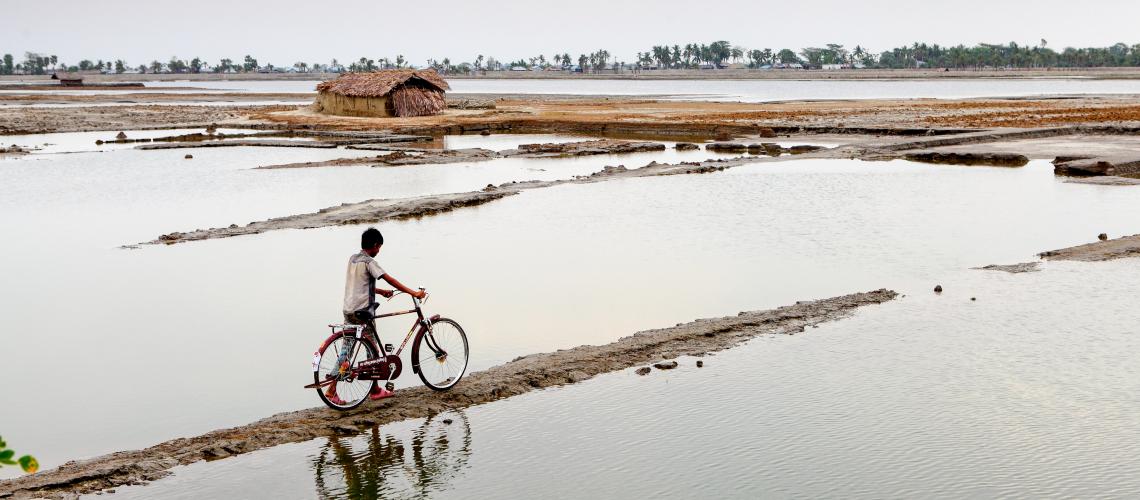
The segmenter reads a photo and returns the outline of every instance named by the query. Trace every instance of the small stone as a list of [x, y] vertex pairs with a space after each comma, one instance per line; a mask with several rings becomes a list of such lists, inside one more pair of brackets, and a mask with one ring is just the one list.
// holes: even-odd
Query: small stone
[[704, 365], [704, 364], [703, 360], [698, 360], [696, 361], [696, 365], [698, 368], [702, 368]]
[[651, 372], [651, 368], [649, 367], [641, 367], [636, 370], [635, 373], [642, 376], [649, 374]]
[[942, 293], [943, 291], [943, 287], [940, 285], [936, 285], [934, 288], [934, 292], [937, 293]]
[[976, 297], [971, 297], [970, 301], [971, 300], [972, 301], [976, 301]]
[[189, 154], [186, 154], [184, 157], [184, 159], [193, 159], [193, 155]]
[[98, 140], [96, 140], [95, 143], [96, 145], [100, 145], [104, 144], [104, 141], [100, 139]]
[[445, 419], [442, 421], [445, 425], [449, 425], [454, 422], [453, 421], [452, 419], [448, 418], [449, 419]]
[[1108, 235], [1106, 233], [1102, 233], [1098, 235], [1098, 239], [1101, 241], [1105, 241], [1108, 239]]
[[126, 136], [125, 132], [120, 131], [116, 136], [116, 139], [120, 140], [124, 140], [127, 139], [127, 134]]
[[653, 364], [653, 367], [662, 370], [668, 370], [672, 369], [677, 368], [678, 362], [674, 360], [668, 360], [670, 361], [665, 361]]

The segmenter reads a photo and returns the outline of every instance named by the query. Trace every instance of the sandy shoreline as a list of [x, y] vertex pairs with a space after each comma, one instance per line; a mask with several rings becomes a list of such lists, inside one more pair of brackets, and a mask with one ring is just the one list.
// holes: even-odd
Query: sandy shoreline
[[898, 293], [885, 289], [793, 304], [768, 311], [742, 312], [734, 316], [698, 320], [668, 328], [643, 331], [602, 346], [584, 346], [548, 353], [528, 355], [484, 371], [472, 373], [450, 392], [438, 393], [423, 387], [399, 390], [397, 397], [341, 413], [323, 407], [283, 413], [243, 426], [217, 431], [194, 437], [174, 439], [143, 450], [125, 451], [65, 464], [55, 469], [0, 482], [0, 498], [65, 498], [130, 484], [140, 484], [167, 476], [171, 468], [203, 460], [216, 460], [273, 446], [333, 435], [353, 435], [385, 423], [424, 417], [450, 409], [463, 408], [530, 392], [537, 389], [581, 382], [600, 374], [685, 356], [701, 356], [733, 347], [759, 335], [799, 333], [822, 323], [839, 320], [854, 313], [857, 308], [892, 301]]

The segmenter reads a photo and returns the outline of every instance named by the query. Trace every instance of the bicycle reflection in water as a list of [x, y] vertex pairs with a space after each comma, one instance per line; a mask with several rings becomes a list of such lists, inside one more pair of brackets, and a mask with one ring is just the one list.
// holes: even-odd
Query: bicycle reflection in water
[[370, 499], [389, 498], [414, 498], [430, 496], [430, 492], [444, 490], [450, 480], [459, 476], [467, 466], [471, 451], [471, 430], [466, 415], [461, 411], [447, 411], [428, 418], [418, 428], [410, 429], [392, 428], [400, 424], [373, 427], [366, 435], [344, 438], [330, 438], [313, 461], [317, 491], [320, 498]]

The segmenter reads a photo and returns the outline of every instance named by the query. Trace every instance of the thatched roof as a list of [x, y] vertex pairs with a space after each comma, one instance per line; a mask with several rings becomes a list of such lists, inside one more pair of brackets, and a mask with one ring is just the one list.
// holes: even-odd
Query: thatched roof
[[317, 92], [330, 92], [352, 97], [377, 97], [386, 95], [396, 87], [410, 81], [422, 82], [441, 91], [445, 91], [450, 89], [447, 83], [433, 70], [383, 70], [373, 72], [344, 74], [333, 80], [320, 83], [317, 87]]

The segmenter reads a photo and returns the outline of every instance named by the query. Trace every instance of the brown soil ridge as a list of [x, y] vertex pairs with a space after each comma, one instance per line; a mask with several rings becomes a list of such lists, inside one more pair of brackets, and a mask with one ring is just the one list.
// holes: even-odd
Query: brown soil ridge
[[1112, 260], [1131, 257], [1140, 257], [1140, 234], [1119, 238], [1043, 252], [1038, 255], [1047, 260], [1083, 261], [1087, 262]]
[[639, 169], [630, 170], [622, 166], [609, 166], [590, 175], [551, 181], [530, 181], [505, 183], [498, 186], [489, 185], [481, 191], [423, 196], [399, 199], [376, 199], [330, 207], [311, 213], [294, 215], [252, 222], [244, 226], [233, 224], [228, 227], [169, 233], [143, 244], [169, 244], [256, 234], [278, 229], [308, 229], [340, 225], [375, 223], [384, 220], [415, 218], [443, 213], [460, 208], [480, 205], [529, 190], [574, 183], [579, 184], [601, 182], [614, 179], [714, 172], [762, 160], [761, 156], [735, 158], [676, 164], [660, 164], [653, 162]]
[[882, 303], [895, 299], [897, 292], [884, 289], [814, 301], [805, 301], [771, 310], [742, 312], [738, 315], [698, 320], [666, 328], [643, 331], [602, 346], [586, 345], [554, 352], [530, 355], [472, 374], [447, 393], [438, 393], [422, 387], [399, 390], [397, 397], [342, 413], [322, 407], [283, 413], [239, 427], [219, 430], [195, 437], [174, 439], [142, 450], [125, 451], [63, 465], [58, 468], [0, 483], [0, 498], [61, 498], [155, 480], [170, 475], [173, 467], [199, 461], [224, 458], [282, 444], [300, 442], [331, 435], [352, 435], [381, 424], [414, 418], [423, 418], [443, 411], [486, 403], [543, 388], [576, 383], [605, 373], [681, 356], [699, 356], [730, 348], [762, 334], [796, 334], [816, 325], [847, 317], [863, 306]]
[[392, 151], [387, 154], [361, 158], [341, 158], [325, 161], [282, 164], [256, 167], [258, 169], [275, 169], [314, 168], [332, 166], [373, 165], [403, 166], [407, 165], [440, 164], [490, 160], [497, 158], [552, 158], [659, 151], [663, 151], [666, 147], [661, 143], [603, 139], [566, 143], [544, 144], [524, 144], [515, 149], [496, 151], [480, 148], [450, 149], [434, 149], [411, 147], [401, 144], [369, 144], [348, 146], [346, 149]]

